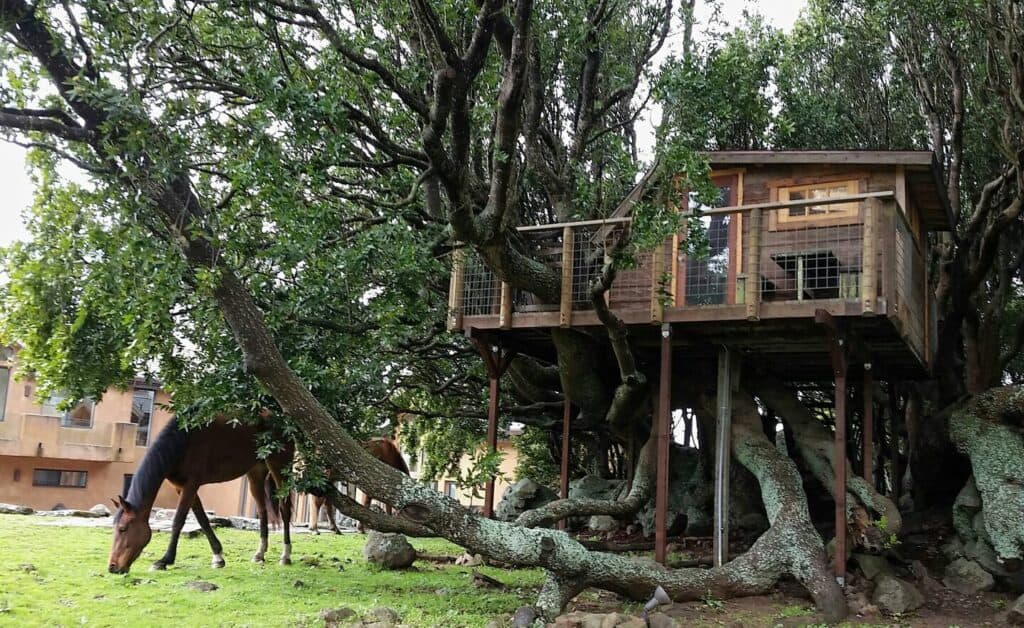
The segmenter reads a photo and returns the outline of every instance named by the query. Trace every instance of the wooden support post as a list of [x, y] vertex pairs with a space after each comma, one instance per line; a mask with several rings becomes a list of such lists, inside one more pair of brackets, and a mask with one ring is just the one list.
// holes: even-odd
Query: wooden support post
[[[492, 453], [497, 450], [497, 430], [499, 395], [500, 390], [498, 377], [492, 376], [490, 380], [490, 386], [488, 412], [487, 443], [488, 451]], [[483, 511], [484, 518], [492, 518], [494, 510], [494, 497], [495, 481], [492, 476], [486, 481]]]
[[844, 338], [837, 336], [832, 339], [832, 356], [834, 375], [834, 400], [835, 430], [834, 444], [835, 500], [835, 545], [834, 566], [836, 579], [841, 586], [845, 586], [846, 576], [846, 544], [847, 516], [846, 512], [847, 426], [846, 416], [847, 388], [847, 352]]
[[450, 280], [447, 327], [448, 331], [460, 330], [462, 326], [465, 267], [465, 252], [461, 249], [453, 250], [452, 274]]
[[861, 291], [862, 314], [867, 315], [872, 315], [876, 312], [877, 290], [876, 280], [878, 255], [876, 218], [881, 214], [881, 201], [876, 198], [870, 198], [865, 201], [863, 233]]
[[746, 314], [748, 320], [759, 320], [761, 297], [760, 265], [761, 249], [761, 209], [752, 209], [749, 215], [749, 231], [747, 235], [746, 242], [748, 249], [745, 255], [745, 269], [746, 279], [745, 292]]
[[733, 377], [733, 355], [728, 347], [722, 346], [719, 351], [718, 360], [716, 441], [715, 450], [713, 556], [714, 566], [719, 567], [728, 562], [729, 524], [729, 485], [731, 454], [731, 436]]
[[671, 326], [663, 323], [661, 333], [659, 394], [656, 406], [655, 421], [657, 432], [655, 539], [655, 560], [664, 565], [666, 558], [669, 462], [671, 435], [671, 373], [672, 361]]
[[573, 228], [566, 225], [563, 229], [562, 266], [559, 325], [565, 329], [571, 325], [573, 302], [573, 267], [574, 241]]
[[665, 245], [663, 244], [654, 249], [652, 253], [651, 274], [651, 297], [650, 301], [651, 323], [660, 323], [663, 321], [662, 276], [664, 269]]
[[874, 385], [872, 367], [871, 363], [864, 363], [863, 399], [863, 424], [862, 428], [863, 450], [863, 477], [871, 486], [875, 486], [874, 479], [874, 412], [873, 391]]
[[512, 324], [512, 290], [509, 282], [501, 281], [499, 320], [499, 327], [506, 330], [511, 328]]
[[[570, 399], [566, 396], [563, 403], [562, 439], [561, 446], [560, 475], [560, 499], [568, 499], [569, 469], [570, 432], [571, 410], [571, 404]], [[561, 519], [558, 524], [559, 529], [564, 530], [566, 526], [566, 519]]]

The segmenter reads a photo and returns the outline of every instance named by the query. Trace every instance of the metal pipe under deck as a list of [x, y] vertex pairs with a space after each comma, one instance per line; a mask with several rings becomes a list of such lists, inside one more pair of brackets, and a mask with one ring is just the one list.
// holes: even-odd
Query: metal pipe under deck
[[[560, 471], [560, 499], [568, 499], [569, 469], [569, 449], [570, 443], [569, 438], [571, 414], [571, 402], [566, 394], [563, 404], [563, 414]], [[564, 530], [566, 527], [566, 521], [563, 517], [558, 524], [558, 528]]]
[[724, 346], [719, 349], [718, 359], [716, 444], [715, 449], [714, 523], [713, 542], [714, 566], [719, 567], [728, 562], [729, 522], [729, 485], [731, 454], [731, 440], [733, 356], [729, 348]]
[[671, 374], [672, 362], [671, 325], [663, 324], [661, 329], [659, 396], [656, 406], [657, 444], [655, 522], [655, 561], [665, 565], [667, 544], [667, 519], [671, 416]]
[[[492, 453], [497, 451], [497, 430], [499, 395], [500, 391], [498, 374], [493, 374], [489, 379], [490, 384], [488, 414], [487, 442], [488, 450]], [[492, 518], [494, 511], [494, 496], [495, 480], [493, 476], [486, 481], [483, 511], [483, 517]]]

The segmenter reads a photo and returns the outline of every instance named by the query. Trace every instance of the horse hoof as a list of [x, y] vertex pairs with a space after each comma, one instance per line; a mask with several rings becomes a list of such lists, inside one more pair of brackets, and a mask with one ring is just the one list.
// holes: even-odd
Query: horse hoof
[[284, 557], [279, 560], [279, 564], [283, 566], [291, 565], [292, 563], [291, 559], [289, 558], [284, 558]]
[[335, 533], [333, 534], [340, 535], [343, 533], [340, 530], [336, 529], [332, 531]]
[[151, 567], [151, 571], [161, 571], [166, 570], [167, 564], [162, 561], [155, 561]]
[[212, 568], [217, 569], [224, 568], [226, 564], [224, 560], [215, 560], [211, 562], [211, 564]]
[[320, 534], [321, 533], [317, 530], [315, 530], [314, 529], [313, 534], [319, 536]]
[[259, 555], [255, 555], [252, 559], [252, 562], [260, 564], [263, 564], [265, 561], [263, 556]]

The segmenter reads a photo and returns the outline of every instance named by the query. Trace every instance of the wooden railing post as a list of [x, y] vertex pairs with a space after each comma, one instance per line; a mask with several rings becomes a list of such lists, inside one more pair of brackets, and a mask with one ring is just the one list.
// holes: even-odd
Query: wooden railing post
[[662, 281], [662, 275], [664, 270], [665, 244], [663, 243], [652, 251], [651, 276], [651, 298], [650, 303], [651, 323], [659, 323], [663, 322], [664, 304], [661, 293]]
[[867, 315], [873, 315], [876, 309], [877, 295], [876, 281], [877, 271], [877, 217], [881, 215], [881, 203], [879, 199], [872, 198], [865, 201], [863, 232], [861, 291], [862, 314]]
[[461, 329], [462, 325], [465, 267], [465, 251], [461, 249], [455, 249], [452, 254], [453, 259], [449, 290], [448, 314], [447, 327], [448, 331], [455, 331]]
[[749, 215], [749, 230], [746, 238], [745, 269], [746, 278], [745, 289], [746, 315], [748, 320], [754, 321], [759, 319], [761, 299], [760, 262], [761, 250], [761, 209], [752, 209]]
[[560, 312], [559, 323], [561, 327], [565, 328], [571, 325], [573, 302], [572, 304], [574, 240], [573, 227], [566, 225], [563, 229], [562, 270], [560, 302]]
[[510, 329], [512, 325], [512, 290], [510, 284], [503, 280], [501, 283], [500, 301], [499, 318], [499, 325], [501, 329]]

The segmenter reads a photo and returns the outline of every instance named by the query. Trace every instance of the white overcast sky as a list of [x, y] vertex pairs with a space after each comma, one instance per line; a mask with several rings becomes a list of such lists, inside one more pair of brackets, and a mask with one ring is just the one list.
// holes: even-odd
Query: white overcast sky
[[[26, 172], [24, 161], [24, 149], [0, 140], [0, 247], [15, 240], [27, 238], [27, 234], [22, 217], [24, 211], [32, 202], [33, 186]], [[792, 25], [805, 5], [807, 0], [774, 0], [758, 2], [747, 0], [724, 0], [723, 17], [730, 23], [734, 24], [738, 23], [745, 8], [762, 13], [770, 23], [777, 27], [788, 30]], [[698, 21], [705, 21], [707, 16], [706, 6], [698, 0]]]

